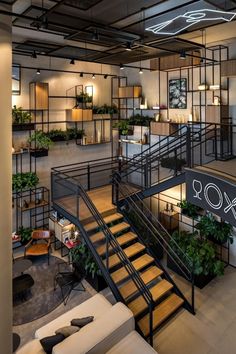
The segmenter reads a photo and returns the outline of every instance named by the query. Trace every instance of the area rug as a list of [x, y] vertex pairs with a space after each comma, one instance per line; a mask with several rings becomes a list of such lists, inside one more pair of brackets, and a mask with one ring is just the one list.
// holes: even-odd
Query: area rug
[[[58, 263], [63, 263], [63, 260], [58, 258], [54, 256], [50, 256], [50, 263], [48, 266], [47, 257], [36, 257], [32, 258], [32, 266], [23, 273], [30, 274], [34, 280], [34, 284], [29, 293], [27, 293], [26, 299], [22, 301], [22, 299], [15, 299], [13, 303], [13, 325], [18, 325], [27, 323], [35, 320], [43, 316], [44, 316], [52, 311], [63, 302], [59, 286], [54, 292], [54, 279], [55, 275], [58, 271]], [[70, 270], [70, 267], [64, 261], [63, 270]], [[20, 274], [13, 274], [13, 277], [18, 275]], [[20, 260], [18, 259], [16, 262]]]

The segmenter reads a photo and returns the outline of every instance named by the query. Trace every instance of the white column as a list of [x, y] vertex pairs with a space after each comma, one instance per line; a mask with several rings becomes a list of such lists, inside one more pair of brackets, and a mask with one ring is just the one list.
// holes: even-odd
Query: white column
[[[12, 34], [11, 17], [0, 14], [0, 352], [6, 354], [12, 354], [12, 291], [11, 287], [12, 281], [12, 259], [11, 224], [12, 212], [11, 201], [12, 167], [12, 157], [11, 153], [12, 141], [11, 125], [12, 127], [11, 110], [11, 85], [12, 51]], [[11, 11], [11, 7], [0, 4], [0, 10], [4, 10]]]

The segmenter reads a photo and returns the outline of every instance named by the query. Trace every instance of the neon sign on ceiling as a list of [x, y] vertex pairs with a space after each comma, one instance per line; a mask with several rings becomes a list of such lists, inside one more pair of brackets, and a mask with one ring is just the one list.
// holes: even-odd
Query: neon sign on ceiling
[[202, 10], [187, 11], [184, 15], [180, 15], [174, 18], [155, 25], [147, 28], [144, 30], [150, 31], [156, 34], [175, 35], [200, 22], [205, 21], [217, 21], [221, 20], [226, 22], [230, 22], [236, 15], [236, 13], [209, 9], [200, 9]]

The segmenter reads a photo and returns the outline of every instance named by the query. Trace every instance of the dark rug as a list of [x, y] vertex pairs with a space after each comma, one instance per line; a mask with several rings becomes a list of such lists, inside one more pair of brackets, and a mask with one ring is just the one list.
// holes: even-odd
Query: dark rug
[[[63, 263], [63, 260], [58, 258], [54, 256], [50, 256], [50, 263], [48, 266], [47, 257], [32, 257], [32, 266], [23, 273], [26, 274], [30, 274], [34, 280], [34, 284], [31, 289], [31, 290], [26, 293], [25, 299], [16, 298], [13, 302], [13, 325], [19, 325], [27, 323], [35, 320], [47, 314], [52, 311], [63, 302], [62, 298], [61, 293], [59, 286], [54, 292], [54, 279], [55, 275], [58, 271], [58, 263]], [[62, 270], [70, 270], [69, 266], [64, 262]], [[18, 274], [13, 274], [13, 277], [20, 275]]]

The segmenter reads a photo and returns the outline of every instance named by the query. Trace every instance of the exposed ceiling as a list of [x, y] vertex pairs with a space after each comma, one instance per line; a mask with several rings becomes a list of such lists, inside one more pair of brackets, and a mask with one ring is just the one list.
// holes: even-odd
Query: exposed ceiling
[[[195, 37], [199, 36], [200, 31], [204, 28], [222, 24], [229, 24], [229, 17], [233, 17], [231, 25], [236, 18], [231, 15], [222, 15], [221, 11], [236, 12], [236, 1], [208, 0], [191, 1], [177, 0], [74, 0], [5, 0], [0, 2], [12, 4], [13, 34], [13, 49], [14, 53], [26, 55], [38, 54], [117, 65], [142, 61], [146, 59], [167, 55], [171, 53], [179, 53], [183, 50], [188, 51], [201, 48], [200, 41], [194, 41], [192, 33], [198, 33]], [[183, 16], [187, 13], [198, 12], [203, 9], [216, 10], [220, 12], [210, 12], [209, 16], [200, 21], [198, 19], [199, 14], [190, 20]], [[154, 33], [145, 29], [159, 25], [159, 33]]]

